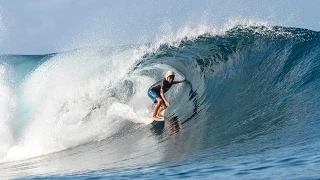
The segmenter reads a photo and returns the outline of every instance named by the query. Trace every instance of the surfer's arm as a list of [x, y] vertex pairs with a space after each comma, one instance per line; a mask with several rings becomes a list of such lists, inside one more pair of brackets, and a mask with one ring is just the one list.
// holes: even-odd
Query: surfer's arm
[[164, 102], [166, 106], [169, 106], [169, 103], [164, 94], [164, 92], [162, 88], [160, 90], [160, 95]]
[[182, 80], [178, 81], [173, 81], [172, 84], [176, 84], [184, 82], [186, 80]]

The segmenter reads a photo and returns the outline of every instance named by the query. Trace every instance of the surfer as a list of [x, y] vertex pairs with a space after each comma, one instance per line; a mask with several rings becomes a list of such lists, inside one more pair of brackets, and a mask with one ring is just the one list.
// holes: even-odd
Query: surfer
[[160, 120], [161, 118], [160, 112], [161, 112], [165, 109], [170, 105], [169, 101], [167, 100], [164, 94], [170, 89], [173, 84], [176, 84], [184, 82], [186, 80], [177, 81], [173, 81], [175, 77], [175, 75], [173, 71], [170, 70], [166, 72], [165, 77], [165, 78], [157, 82], [150, 87], [148, 91], [148, 95], [155, 104], [154, 109], [152, 115], [152, 119], [155, 120]]

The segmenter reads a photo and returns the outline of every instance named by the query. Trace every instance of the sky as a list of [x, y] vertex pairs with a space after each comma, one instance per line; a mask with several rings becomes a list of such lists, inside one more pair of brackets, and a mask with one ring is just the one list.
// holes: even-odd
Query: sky
[[71, 50], [78, 48], [100, 46], [115, 46], [151, 42], [160, 37], [169, 30], [176, 31], [185, 27], [189, 27], [198, 26], [204, 24], [219, 28], [232, 19], [248, 21], [268, 22], [268, 24], [311, 29], [311, 30], [320, 31], [320, 1], [316, 0], [309, 0], [305, 1], [301, 0], [0, 0], [0, 54], [44, 54]]

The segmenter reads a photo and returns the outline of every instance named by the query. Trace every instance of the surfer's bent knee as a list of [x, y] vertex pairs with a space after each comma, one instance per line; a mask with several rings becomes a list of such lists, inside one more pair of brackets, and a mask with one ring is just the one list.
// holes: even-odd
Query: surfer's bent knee
[[156, 98], [158, 104], [159, 102], [162, 106], [163, 102], [162, 98], [158, 97], [159, 98]]

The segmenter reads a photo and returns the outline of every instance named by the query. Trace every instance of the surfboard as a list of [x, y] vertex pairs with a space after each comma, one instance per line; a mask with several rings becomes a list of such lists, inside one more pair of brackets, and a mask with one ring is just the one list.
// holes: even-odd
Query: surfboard
[[149, 124], [150, 124], [155, 121], [164, 121], [164, 111], [166, 110], [161, 110], [163, 111], [159, 111], [157, 114], [158, 118], [159, 117], [161, 118], [158, 120], [156, 120], [151, 117], [146, 121], [147, 126]]
[[164, 118], [158, 119], [160, 120], [154, 120], [151, 116], [146, 122], [147, 125], [153, 123], [155, 121], [164, 121]]

